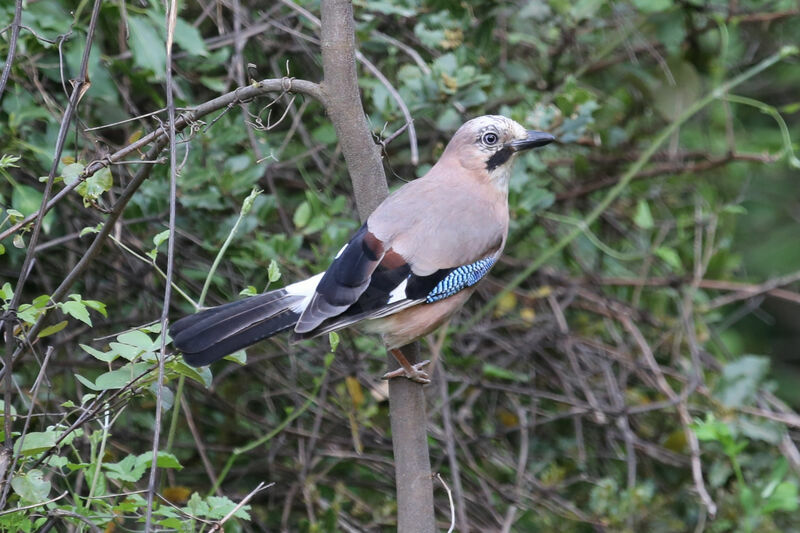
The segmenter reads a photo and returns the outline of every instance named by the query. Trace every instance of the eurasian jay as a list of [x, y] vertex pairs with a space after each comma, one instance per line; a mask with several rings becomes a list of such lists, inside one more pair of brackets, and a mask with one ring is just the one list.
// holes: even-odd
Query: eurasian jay
[[469, 120], [456, 131], [437, 163], [421, 178], [407, 183], [385, 199], [337, 254], [327, 270], [308, 279], [245, 299], [210, 308], [176, 321], [169, 329], [174, 344], [189, 364], [200, 367], [287, 329], [293, 329], [293, 337], [299, 339], [314, 337], [358, 323], [370, 331], [379, 333], [402, 367], [383, 376], [387, 378], [404, 376], [417, 382], [429, 382], [428, 375], [422, 370], [427, 360], [412, 366], [398, 349], [437, 329], [466, 302], [480, 280], [488, 273], [504, 249], [509, 225], [508, 188], [513, 163], [519, 152], [551, 143], [556, 139], [546, 132], [530, 131], [504, 116], [488, 115]]

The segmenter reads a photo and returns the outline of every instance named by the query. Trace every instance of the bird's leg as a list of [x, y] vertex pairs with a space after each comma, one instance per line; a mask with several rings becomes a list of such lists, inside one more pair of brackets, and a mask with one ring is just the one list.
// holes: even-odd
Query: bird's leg
[[430, 378], [427, 372], [421, 370], [431, 362], [426, 360], [412, 365], [404, 355], [400, 349], [389, 349], [390, 352], [401, 366], [396, 370], [384, 374], [383, 379], [387, 380], [399, 377], [404, 377], [412, 381], [423, 384], [430, 383]]

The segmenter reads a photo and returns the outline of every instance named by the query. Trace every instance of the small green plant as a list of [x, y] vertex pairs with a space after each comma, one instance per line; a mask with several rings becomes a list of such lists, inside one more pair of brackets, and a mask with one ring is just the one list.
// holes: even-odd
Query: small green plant
[[717, 443], [730, 463], [735, 479], [735, 488], [742, 513], [736, 530], [748, 533], [758, 530], [764, 520], [777, 511], [792, 512], [798, 510], [798, 482], [793, 479], [787, 479], [788, 465], [785, 459], [780, 458], [766, 477], [759, 479], [746, 479], [743, 470], [743, 463], [750, 467], [751, 458], [746, 453], [750, 440], [736, 433], [730, 424], [718, 419], [710, 412], [703, 421], [697, 421], [692, 428], [700, 441]]

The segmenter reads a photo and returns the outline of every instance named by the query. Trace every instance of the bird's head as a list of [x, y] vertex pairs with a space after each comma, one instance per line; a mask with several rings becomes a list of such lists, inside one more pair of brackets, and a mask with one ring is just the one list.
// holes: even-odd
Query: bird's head
[[462, 167], [473, 172], [480, 172], [499, 188], [507, 190], [513, 162], [519, 152], [547, 145], [556, 140], [550, 133], [528, 130], [515, 121], [500, 115], [486, 115], [469, 120], [458, 129], [446, 148], [442, 158], [455, 158]]

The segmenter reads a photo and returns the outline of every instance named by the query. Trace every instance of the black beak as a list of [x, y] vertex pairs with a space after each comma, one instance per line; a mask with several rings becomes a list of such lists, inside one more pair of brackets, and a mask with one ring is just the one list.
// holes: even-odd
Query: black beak
[[551, 143], [556, 140], [554, 136], [548, 133], [539, 131], [529, 130], [525, 139], [517, 140], [510, 142], [509, 145], [514, 151], [521, 151], [529, 149], [541, 147]]

